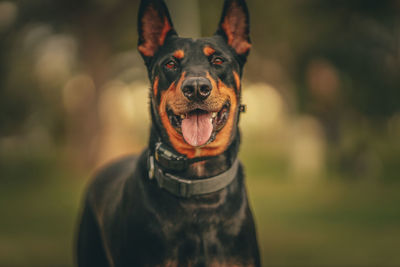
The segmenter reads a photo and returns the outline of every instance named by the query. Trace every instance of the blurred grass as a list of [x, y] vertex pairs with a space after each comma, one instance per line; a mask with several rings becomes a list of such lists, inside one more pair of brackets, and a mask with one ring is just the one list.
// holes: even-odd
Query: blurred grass
[[264, 266], [400, 266], [400, 206], [399, 183], [370, 180], [364, 180], [344, 179], [333, 172], [325, 174], [317, 180], [299, 179], [294, 180], [288, 173], [284, 158], [276, 158], [258, 144], [246, 142], [242, 147], [241, 157], [246, 167], [248, 188], [250, 200], [257, 223], [259, 242]]
[[[249, 139], [245, 139], [241, 149], [241, 157], [246, 167], [248, 189], [258, 228], [258, 235], [264, 266], [400, 266], [400, 248], [400, 196], [399, 192], [400, 184], [369, 181], [341, 179], [333, 173], [319, 179], [306, 181], [291, 179], [285, 159], [265, 144], [253, 143]], [[0, 266], [73, 266], [72, 250], [81, 198], [88, 174], [83, 171], [72, 170], [60, 156], [61, 151], [28, 157], [23, 154], [8, 155], [0, 155], [1, 184], [0, 191], [0, 208], [2, 216], [0, 223]]]
[[72, 266], [72, 248], [80, 197], [85, 183], [85, 174], [76, 172], [62, 164], [58, 153], [45, 155], [25, 156], [11, 155], [2, 155], [0, 162], [1, 177], [0, 198], [0, 209], [2, 216], [0, 223], [0, 266]]

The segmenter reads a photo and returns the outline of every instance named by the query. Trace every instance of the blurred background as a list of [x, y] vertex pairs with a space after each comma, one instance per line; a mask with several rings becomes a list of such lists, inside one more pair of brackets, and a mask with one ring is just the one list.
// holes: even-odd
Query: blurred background
[[[260, 247], [265, 266], [400, 266], [400, 1], [354, 0], [350, 1], [304, 0], [248, 0], [251, 17], [251, 33], [253, 45], [244, 74], [243, 99], [249, 110], [240, 120], [243, 137], [240, 156], [246, 167], [248, 189], [258, 229]], [[136, 50], [136, 28], [138, 0], [21, 0], [0, 2], [0, 266], [73, 266], [73, 245], [82, 195], [93, 171], [106, 162], [128, 153], [138, 153], [146, 146], [149, 132], [148, 95], [149, 85], [143, 62]], [[183, 36], [208, 36], [214, 33], [222, 8], [222, 0], [167, 0], [176, 29]]]

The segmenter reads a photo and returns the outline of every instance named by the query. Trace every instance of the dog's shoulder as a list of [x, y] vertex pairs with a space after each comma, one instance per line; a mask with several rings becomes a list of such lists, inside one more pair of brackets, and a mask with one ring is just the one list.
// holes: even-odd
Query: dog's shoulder
[[138, 157], [137, 155], [129, 155], [115, 160], [105, 165], [97, 170], [93, 176], [87, 187], [86, 194], [86, 204], [90, 206], [93, 209], [98, 210], [108, 203], [112, 202], [115, 197], [121, 196], [124, 185], [128, 178], [132, 176], [135, 171], [137, 167]]

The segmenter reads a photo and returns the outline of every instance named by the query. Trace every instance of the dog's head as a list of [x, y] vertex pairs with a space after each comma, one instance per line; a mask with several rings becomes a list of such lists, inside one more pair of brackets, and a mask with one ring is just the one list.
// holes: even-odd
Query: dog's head
[[251, 46], [249, 35], [249, 20], [247, 8], [244, 0], [225, 0], [221, 19], [217, 30], [213, 37], [196, 39], [186, 38], [180, 38], [175, 31], [165, 3], [161, 0], [142, 0], [139, 11], [138, 31], [139, 31], [138, 49], [144, 59], [152, 86], [151, 93], [152, 116], [153, 122], [158, 125], [165, 142], [169, 143], [176, 151], [191, 158], [197, 156], [215, 156], [225, 151], [232, 141], [237, 133], [237, 128], [241, 91], [241, 81], [242, 69]]

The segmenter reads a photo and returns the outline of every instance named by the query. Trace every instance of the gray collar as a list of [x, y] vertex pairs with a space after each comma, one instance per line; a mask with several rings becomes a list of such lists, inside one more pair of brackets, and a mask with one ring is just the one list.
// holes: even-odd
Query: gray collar
[[182, 178], [163, 171], [154, 160], [154, 156], [149, 156], [149, 179], [153, 179], [155, 178], [160, 188], [164, 189], [176, 196], [181, 197], [187, 198], [192, 196], [201, 195], [218, 191], [224, 188], [230, 184], [236, 176], [238, 169], [240, 163], [237, 157], [234, 162], [230, 168], [226, 171], [218, 175], [211, 177], [202, 179], [194, 180]]

